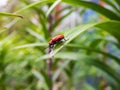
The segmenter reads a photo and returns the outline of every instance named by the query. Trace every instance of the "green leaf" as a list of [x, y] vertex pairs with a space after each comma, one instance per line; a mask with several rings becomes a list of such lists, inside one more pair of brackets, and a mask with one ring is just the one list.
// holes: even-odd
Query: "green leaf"
[[[27, 10], [28, 9], [32, 8], [36, 6], [45, 4], [50, 2], [54, 2], [56, 0], [41, 0], [37, 2], [36, 2], [26, 6], [26, 7], [23, 8], [18, 10], [15, 12], [13, 13], [17, 14], [15, 13], [20, 13]], [[15, 19], [13, 20], [8, 24], [6, 26], [7, 30], [8, 29], [13, 26], [13, 25], [19, 21], [19, 19]]]
[[11, 17], [16, 17], [23, 18], [23, 16], [16, 14], [12, 13], [0, 12], [0, 16], [4, 16]]
[[49, 9], [46, 14], [47, 18], [51, 12], [61, 1], [62, 0], [56, 0]]
[[94, 40], [90, 43], [90, 45], [88, 46], [93, 47], [97, 47], [103, 40], [104, 39], [98, 38]]
[[12, 50], [16, 49], [20, 49], [33, 47], [38, 47], [36, 46], [42, 47], [46, 47], [48, 45], [45, 43], [34, 43], [32, 44], [27, 44], [14, 47]]
[[116, 40], [117, 38], [120, 42], [120, 36], [119, 38], [120, 34], [119, 30], [120, 22], [116, 21], [105, 21], [107, 22], [95, 23], [82, 25], [75, 27], [72, 29], [68, 31], [67, 35], [65, 35], [65, 37], [67, 40], [64, 44], [57, 49], [53, 51], [50, 55], [51, 56], [53, 56], [59, 51], [66, 45], [71, 41], [81, 34], [83, 32], [95, 26], [95, 27], [99, 27], [99, 28], [104, 30], [110, 33], [114, 36], [116, 37]]
[[[35, 7], [33, 7], [31, 8], [37, 12], [39, 16], [40, 22], [42, 24], [41, 27], [42, 25], [42, 29], [44, 33], [45, 38], [48, 39], [49, 34], [47, 28], [47, 24], [46, 26], [47, 21], [46, 23], [47, 19], [45, 13], [41, 8]], [[27, 1], [24, 2], [28, 5], [29, 5], [29, 2]], [[31, 4], [30, 3], [30, 5], [31, 5]]]
[[119, 13], [120, 13], [120, 10], [116, 7], [115, 3], [112, 2], [108, 0], [101, 0], [104, 1], [106, 3]]
[[65, 67], [69, 64], [70, 60], [68, 60], [64, 62], [54, 74], [53, 77], [53, 81], [57, 81], [56, 80]]
[[46, 17], [45, 13], [42, 9], [38, 8], [34, 8], [38, 13], [39, 14], [45, 19], [46, 19]]
[[120, 10], [120, 0], [115, 0], [116, 2], [116, 4], [118, 4]]
[[40, 15], [39, 19], [40, 17], [40, 22], [42, 26], [42, 29], [44, 33], [45, 38], [48, 39], [49, 35], [46, 23], [47, 23], [46, 20], [46, 18], [45, 18]]
[[44, 81], [44, 79], [40, 72], [36, 71], [38, 70], [33, 69], [32, 72], [35, 77], [42, 81]]
[[69, 78], [71, 78], [71, 74], [72, 74], [71, 70], [70, 70], [66, 68], [64, 70], [66, 74]]
[[62, 1], [68, 4], [70, 4], [76, 6], [81, 6], [89, 8], [96, 11], [97, 12], [105, 16], [110, 19], [115, 20], [120, 20], [120, 16], [119, 16], [110, 10], [107, 9], [97, 4], [91, 2], [78, 0], [64, 0]]
[[2, 27], [0, 31], [0, 33], [7, 31], [7, 28], [6, 27]]
[[30, 29], [26, 30], [33, 36], [40, 40], [41, 41], [45, 41], [43, 37], [41, 35], [34, 31]]
[[120, 44], [120, 33], [119, 29], [120, 25], [120, 22], [116, 21], [108, 21], [100, 23], [94, 26], [104, 30], [108, 32], [116, 38], [119, 42]]
[[73, 10], [72, 10], [57, 20], [53, 25], [51, 30], [54, 31], [56, 27], [57, 27], [62, 20], [64, 20], [64, 18], [65, 18], [72, 13]]
[[81, 33], [94, 26], [95, 24], [96, 26], [96, 23], [92, 23], [92, 24], [81, 25], [76, 27], [72, 29], [67, 33], [69, 34], [64, 37], [68, 40], [62, 45], [62, 46], [55, 50], [53, 51], [55, 52], [50, 53], [50, 56], [53, 56], [59, 51], [66, 45], [71, 41], [81, 34]]
[[95, 49], [91, 47], [86, 47], [78, 45], [72, 44], [68, 44], [67, 47], [70, 47], [74, 48], [72, 47], [77, 48], [84, 49], [89, 51], [90, 52], [94, 52], [99, 53], [113, 59], [114, 60], [119, 64], [120, 64], [120, 59], [113, 55], [109, 53], [101, 51], [97, 49]]
[[[63, 59], [76, 60], [79, 58], [82, 58], [87, 56], [85, 54], [81, 54], [72, 52], [61, 52], [57, 53], [54, 57], [54, 58], [59, 59]], [[42, 56], [37, 59], [36, 62], [40, 61], [41, 60], [45, 60], [49, 58], [50, 57], [47, 53], [47, 55]]]
[[52, 82], [49, 77], [47, 73], [46, 74], [45, 70], [41, 70], [41, 71], [42, 76], [43, 74], [44, 80], [49, 88], [53, 87], [52, 86]]
[[36, 2], [26, 6], [26, 7], [23, 8], [15, 12], [16, 13], [20, 13], [27, 10], [28, 9], [32, 8], [38, 5], [44, 4], [47, 3], [55, 1], [53, 0], [41, 0], [37, 2]]
[[63, 8], [56, 12], [57, 16], [58, 15], [66, 10], [69, 10], [73, 7], [69, 6], [67, 6]]
[[84, 61], [87, 63], [93, 65], [98, 68], [102, 70], [103, 72], [107, 74], [107, 76], [113, 78], [117, 83], [115, 84], [119, 84], [116, 86], [120, 88], [119, 83], [120, 83], [120, 79], [119, 75], [114, 71], [116, 70], [114, 70], [109, 66], [99, 60], [90, 60], [89, 58]]

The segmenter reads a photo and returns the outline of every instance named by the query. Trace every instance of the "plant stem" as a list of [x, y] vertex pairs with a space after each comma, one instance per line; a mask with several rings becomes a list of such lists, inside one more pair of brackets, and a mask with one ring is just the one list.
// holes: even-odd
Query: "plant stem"
[[51, 30], [53, 26], [53, 16], [50, 14], [48, 17], [49, 23], [50, 23], [48, 27], [48, 30], [51, 37], [52, 32], [51, 31], [53, 30]]
[[53, 62], [52, 58], [49, 58], [47, 63], [48, 69], [47, 68], [48, 72], [48, 75], [50, 82], [49, 90], [52, 90], [53, 86], [52, 81], [52, 60]]
[[[48, 76], [50, 81], [50, 85], [49, 90], [53, 90], [52, 76], [52, 68], [53, 58], [50, 56], [48, 59], [47, 65], [48, 67], [47, 71], [48, 69]], [[51, 37], [51, 32], [52, 34], [51, 29], [53, 25], [53, 18], [51, 14], [48, 16], [49, 22], [50, 23], [48, 29], [50, 35]], [[50, 48], [49, 46], [48, 51], [49, 56], [52, 50], [51, 46]]]
[[[47, 61], [47, 69], [48, 75], [50, 82], [49, 90], [53, 90], [52, 87], [53, 89], [52, 76], [52, 68], [53, 58], [51, 57], [49, 57]], [[48, 50], [49, 48], [48, 53], [49, 54], [50, 54], [52, 50], [49, 46]]]

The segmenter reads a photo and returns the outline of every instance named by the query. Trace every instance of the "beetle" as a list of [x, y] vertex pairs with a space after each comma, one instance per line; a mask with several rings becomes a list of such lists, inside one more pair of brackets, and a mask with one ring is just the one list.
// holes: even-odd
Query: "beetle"
[[62, 42], [60, 41], [64, 39], [65, 40], [64, 36], [65, 35], [61, 34], [59, 35], [58, 35], [54, 37], [48, 42], [49, 44], [49, 48], [53, 48], [55, 44], [60, 43], [58, 42]]

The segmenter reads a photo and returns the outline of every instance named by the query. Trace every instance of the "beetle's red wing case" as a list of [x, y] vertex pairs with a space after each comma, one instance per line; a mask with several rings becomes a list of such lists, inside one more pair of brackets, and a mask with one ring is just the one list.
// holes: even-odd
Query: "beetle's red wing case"
[[60, 34], [61, 35], [58, 35], [52, 38], [49, 42], [49, 44], [55, 44], [53, 43], [58, 41], [59, 43], [59, 40], [64, 39], [64, 35]]

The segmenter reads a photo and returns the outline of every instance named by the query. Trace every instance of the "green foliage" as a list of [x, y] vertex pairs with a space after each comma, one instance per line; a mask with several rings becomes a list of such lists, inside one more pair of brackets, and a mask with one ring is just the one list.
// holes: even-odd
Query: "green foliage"
[[[100, 24], [96, 25], [96, 27], [100, 28], [107, 31], [108, 32], [114, 36], [118, 41], [119, 43], [120, 41], [120, 36], [119, 38], [120, 34], [118, 26], [119, 27], [120, 26], [120, 22], [118, 21], [112, 21], [108, 22], [104, 22]], [[110, 26], [111, 26], [111, 27], [110, 28]]]
[[[109, 1], [103, 0], [102, 1], [109, 5], [113, 10], [101, 6], [90, 1], [76, 0], [41, 0], [36, 2], [32, 2], [27, 0], [20, 0], [15, 6], [22, 9], [17, 10], [12, 13], [1, 12], [0, 15], [1, 26], [0, 27], [0, 90], [51, 90], [51, 88], [58, 90], [101, 90], [105, 89], [105, 90], [119, 90], [120, 86], [119, 87], [120, 80], [119, 73], [118, 75], [120, 61], [120, 57], [114, 54], [117, 50], [120, 54], [120, 34], [119, 30], [120, 24], [120, 18], [119, 13], [120, 1], [118, 0]], [[68, 25], [61, 29], [59, 25], [63, 25], [65, 18], [69, 17], [69, 15], [79, 9], [79, 8], [83, 7], [80, 13], [84, 14], [85, 8], [88, 8], [93, 10], [109, 19], [107, 22], [104, 18], [101, 22], [96, 22], [84, 24], [78, 23], [73, 28]], [[66, 41], [60, 43], [56, 45], [50, 55], [48, 53], [48, 42], [56, 33], [56, 35], [62, 33], [64, 33]], [[93, 85], [87, 82], [87, 77], [99, 77], [100, 79]], [[51, 71], [53, 75], [52, 76], [52, 80], [49, 75], [48, 64], [50, 57], [53, 59]], [[54, 9], [59, 3], [63, 3], [67, 6], [56, 12]], [[112, 53], [106, 48], [108, 44], [115, 46], [116, 50]], [[60, 17], [56, 19], [56, 15], [60, 15]], [[23, 18], [24, 19], [19, 19], [15, 17]], [[16, 19], [11, 19], [12, 16]], [[103, 87], [107, 85], [106, 89]], [[92, 78], [93, 82], [95, 80]], [[68, 11], [65, 13], [63, 12]]]
[[85, 1], [80, 0], [82, 1], [79, 0], [73, 0], [75, 1], [71, 0], [63, 0], [63, 2], [74, 5], [75, 6], [82, 6], [92, 9], [105, 16], [110, 19], [115, 20], [120, 20], [120, 17], [115, 13], [110, 10], [103, 7], [97, 4], [91, 2]]

